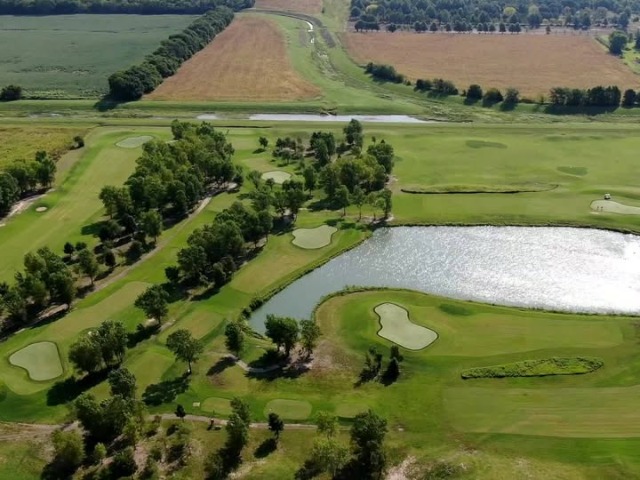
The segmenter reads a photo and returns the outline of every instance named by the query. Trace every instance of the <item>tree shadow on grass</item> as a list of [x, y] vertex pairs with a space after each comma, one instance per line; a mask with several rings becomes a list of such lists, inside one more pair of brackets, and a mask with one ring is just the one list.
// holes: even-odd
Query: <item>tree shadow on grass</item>
[[156, 406], [165, 403], [173, 402], [178, 395], [183, 393], [188, 389], [190, 381], [190, 377], [187, 372], [180, 377], [170, 380], [163, 381], [156, 384], [152, 384], [147, 387], [142, 395], [143, 402], [147, 405]]
[[254, 457], [261, 459], [266, 457], [272, 453], [277, 449], [277, 441], [273, 438], [268, 438], [259, 445], [254, 452]]
[[231, 357], [225, 356], [217, 361], [207, 372], [207, 376], [217, 375], [223, 373], [226, 369], [235, 365], [235, 361]]
[[84, 392], [104, 381], [107, 377], [111, 369], [108, 368], [84, 377], [78, 379], [74, 376], [68, 378], [57, 382], [47, 391], [47, 406], [54, 406], [67, 403], [74, 400]]

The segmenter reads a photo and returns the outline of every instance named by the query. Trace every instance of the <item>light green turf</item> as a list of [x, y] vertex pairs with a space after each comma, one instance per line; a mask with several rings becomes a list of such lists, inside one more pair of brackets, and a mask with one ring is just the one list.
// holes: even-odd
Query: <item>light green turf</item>
[[282, 399], [274, 399], [267, 403], [263, 412], [265, 417], [267, 417], [269, 413], [276, 413], [284, 419], [295, 420], [305, 420], [311, 415], [312, 409], [312, 405], [306, 401]]
[[291, 178], [291, 174], [286, 172], [277, 170], [278, 171], [272, 171], [266, 172], [262, 174], [262, 179], [265, 180], [271, 179], [277, 184], [282, 184]]
[[116, 143], [116, 146], [123, 148], [136, 148], [140, 147], [145, 143], [154, 139], [152, 136], [145, 135], [145, 136], [130, 137], [122, 140]]
[[57, 346], [52, 342], [38, 342], [31, 344], [12, 354], [9, 358], [9, 362], [16, 367], [22, 368], [26, 370], [30, 379], [36, 381], [46, 381], [54, 379], [62, 375], [63, 370]]
[[367, 411], [368, 407], [361, 401], [357, 402], [346, 402], [338, 404], [335, 409], [335, 415], [341, 418], [353, 418], [358, 414]]
[[625, 215], [640, 215], [640, 207], [632, 206], [623, 204], [610, 200], [596, 200], [591, 203], [591, 209], [597, 212], [615, 213]]
[[200, 407], [201, 410], [207, 413], [214, 413], [218, 415], [230, 415], [232, 411], [229, 399], [218, 397], [209, 397], [202, 401]]
[[327, 225], [322, 225], [312, 229], [297, 229], [292, 232], [293, 238], [292, 243], [300, 248], [309, 249], [316, 249], [324, 247], [330, 244], [333, 235], [337, 230], [337, 228]]
[[434, 331], [414, 323], [410, 320], [408, 311], [398, 305], [391, 303], [384, 303], [375, 307], [374, 310], [378, 316], [381, 328], [378, 332], [378, 335], [405, 348], [412, 350], [419, 350], [424, 348], [431, 344], [438, 338], [438, 334]]

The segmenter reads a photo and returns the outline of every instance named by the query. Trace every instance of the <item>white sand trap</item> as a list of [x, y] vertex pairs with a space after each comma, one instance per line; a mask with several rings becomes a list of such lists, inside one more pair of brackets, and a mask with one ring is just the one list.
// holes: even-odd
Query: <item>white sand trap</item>
[[122, 140], [116, 143], [116, 146], [123, 148], [127, 148], [129, 149], [141, 147], [145, 143], [151, 140], [153, 140], [153, 136], [138, 136], [136, 137], [130, 137]]
[[272, 171], [261, 174], [263, 180], [273, 179], [276, 184], [283, 184], [287, 180], [291, 179], [291, 174], [283, 171]]
[[436, 340], [438, 336], [436, 332], [416, 324], [410, 321], [408, 311], [400, 306], [390, 303], [384, 303], [375, 307], [374, 310], [379, 317], [381, 328], [378, 332], [378, 335], [405, 348], [412, 350], [417, 350], [425, 348]]
[[640, 207], [631, 206], [622, 204], [611, 200], [596, 200], [591, 203], [591, 209], [598, 212], [615, 213], [625, 215], [640, 215]]
[[29, 378], [35, 381], [44, 381], [51, 380], [62, 375], [63, 369], [56, 344], [51, 342], [37, 342], [29, 345], [11, 355], [9, 361], [12, 365], [23, 368], [27, 371]]
[[47, 207], [41, 206], [42, 207], [38, 207], [34, 210], [39, 213], [47, 211], [48, 209]]
[[323, 225], [316, 228], [310, 229], [297, 229], [293, 231], [294, 240], [291, 242], [295, 245], [301, 248], [308, 249], [316, 249], [324, 247], [330, 244], [332, 236], [337, 230], [337, 228], [327, 225]]

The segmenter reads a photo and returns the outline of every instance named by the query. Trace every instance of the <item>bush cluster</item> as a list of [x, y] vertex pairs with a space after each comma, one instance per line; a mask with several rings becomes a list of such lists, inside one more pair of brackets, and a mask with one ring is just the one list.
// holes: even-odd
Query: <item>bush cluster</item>
[[602, 367], [604, 363], [602, 359], [595, 357], [553, 357], [544, 359], [528, 360], [506, 364], [475, 368], [464, 370], [461, 374], [462, 379], [485, 378], [522, 377], [559, 375], [570, 375], [590, 373]]

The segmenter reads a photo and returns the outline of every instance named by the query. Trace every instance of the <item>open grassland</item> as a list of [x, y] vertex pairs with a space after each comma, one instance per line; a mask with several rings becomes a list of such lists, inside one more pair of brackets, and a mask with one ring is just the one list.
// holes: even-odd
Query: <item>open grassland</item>
[[591, 37], [575, 35], [498, 35], [418, 34], [400, 32], [367, 34], [347, 33], [343, 36], [346, 47], [355, 60], [363, 64], [369, 62], [390, 64], [411, 79], [440, 77], [453, 81], [459, 89], [465, 89], [471, 84], [480, 84], [483, 88], [495, 87], [499, 88], [516, 87], [523, 95], [533, 98], [540, 94], [547, 95], [550, 88], [557, 86], [588, 88], [597, 85], [616, 85], [623, 90], [627, 88], [636, 88], [640, 79], [617, 58], [610, 55]]
[[254, 101], [277, 100], [298, 100], [316, 97], [321, 93], [319, 89], [301, 77], [294, 69], [289, 58], [286, 41], [277, 24], [264, 18], [249, 16], [240, 16], [222, 33], [207, 46], [182, 65], [175, 75], [165, 80], [148, 98], [162, 100], [215, 100], [226, 101], [237, 100]]
[[255, 8], [270, 10], [286, 11], [290, 12], [306, 14], [316, 14], [321, 12], [323, 3], [322, 0], [257, 0], [255, 3]]
[[15, 160], [33, 160], [37, 151], [46, 151], [56, 157], [68, 150], [73, 146], [73, 138], [77, 135], [84, 135], [86, 129], [75, 127], [18, 127], [2, 126], [0, 129], [0, 168], [4, 165], [10, 163]]
[[15, 84], [22, 86], [29, 96], [95, 96], [106, 92], [108, 88], [107, 79], [110, 74], [141, 61], [171, 34], [178, 33], [195, 18], [187, 15], [60, 15], [56, 16], [26, 17], [0, 16], [0, 44], [11, 47], [0, 50], [0, 85]]

